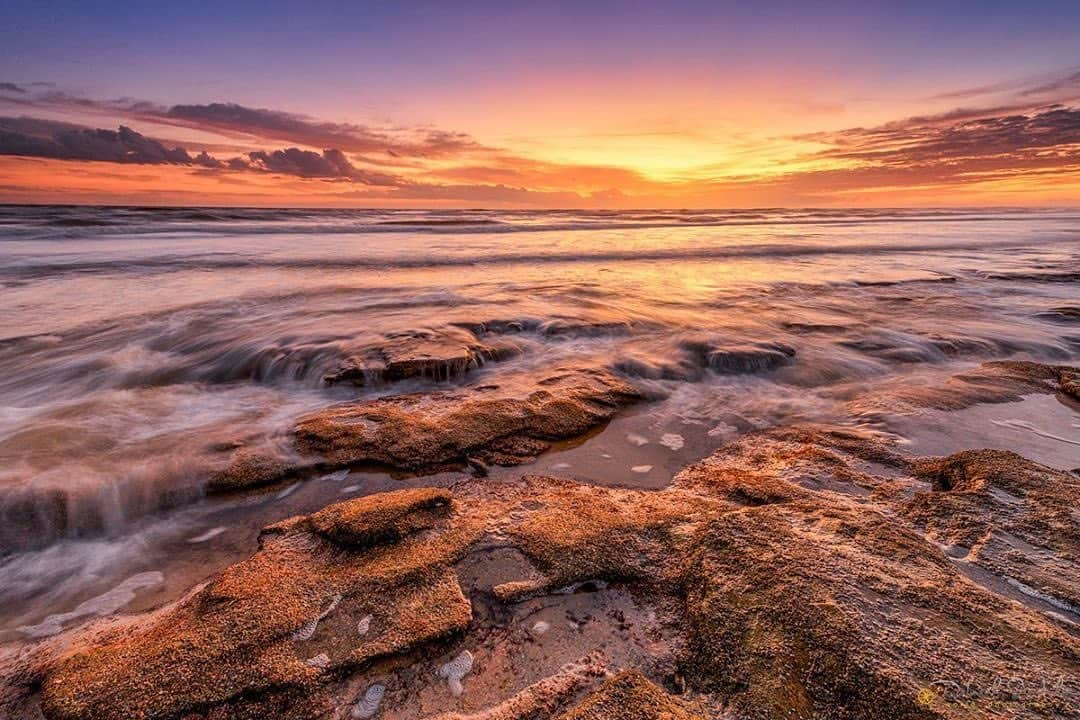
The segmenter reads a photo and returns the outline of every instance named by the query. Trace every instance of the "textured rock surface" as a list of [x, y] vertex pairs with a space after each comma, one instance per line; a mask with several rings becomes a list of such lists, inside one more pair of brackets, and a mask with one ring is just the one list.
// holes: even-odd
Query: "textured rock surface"
[[[47, 719], [327, 717], [349, 713], [375, 683], [386, 687], [380, 714], [422, 718], [408, 699], [422, 692], [469, 709], [447, 716], [500, 720], [568, 712], [567, 718], [687, 718], [725, 713], [734, 718], [1076, 718], [1080, 700], [1080, 640], [1069, 612], [1010, 591], [1005, 572], [1070, 598], [1076, 587], [1077, 518], [1065, 499], [1075, 497], [1075, 479], [1008, 453], [964, 453], [946, 458], [906, 458], [879, 440], [848, 431], [806, 427], [747, 435], [680, 473], [668, 489], [652, 492], [599, 487], [532, 475], [513, 483], [474, 478], [448, 490], [406, 490], [350, 500], [267, 528], [260, 551], [169, 609], [62, 637], [23, 659], [15, 674], [24, 688], [40, 687], [40, 706]], [[628, 639], [629, 616], [608, 606], [602, 616], [614, 632], [600, 636], [584, 631], [611, 592], [629, 592], [655, 611], [659, 630], [677, 650], [673, 669], [619, 675], [582, 700], [583, 690], [607, 663], [597, 654], [516, 689], [505, 689], [501, 667], [525, 675], [537, 642], [589, 652], [589, 638], [603, 637], [610, 653]], [[537, 638], [526, 614], [519, 634], [486, 642], [479, 625], [492, 628], [517, 607], [561, 601], [580, 597], [558, 627]], [[965, 561], [999, 583], [976, 575], [940, 548], [943, 542], [974, 542], [989, 535], [988, 556]], [[461, 697], [453, 697], [434, 671], [469, 650], [470, 668]], [[1039, 563], [1026, 566], [990, 547], [1005, 532], [1038, 549]], [[690, 690], [684, 699], [662, 691], [657, 682]]]
[[636, 671], [626, 671], [612, 678], [591, 694], [577, 707], [561, 716], [559, 720], [606, 720], [613, 717], [622, 720], [703, 720], [705, 716], [692, 713], [681, 703]]
[[[42, 708], [47, 718], [90, 718], [185, 717], [193, 713], [232, 718], [263, 717], [288, 711], [288, 717], [318, 717], [326, 710], [321, 689], [327, 676], [465, 629], [472, 613], [450, 566], [482, 530], [482, 519], [447, 514], [436, 537], [409, 536], [399, 543], [356, 549], [308, 532], [302, 523], [274, 528], [264, 537], [263, 548], [250, 559], [232, 567], [163, 616], [103, 638], [91, 649], [72, 652], [48, 663], [42, 690]], [[394, 492], [379, 497], [386, 505], [385, 512], [402, 521], [401, 508], [411, 505]], [[343, 528], [353, 519], [380, 515], [370, 499], [365, 498], [365, 514], [341, 510]], [[371, 614], [371, 631], [359, 637], [352, 617]], [[328, 657], [321, 668], [304, 662], [323, 653]]]
[[1061, 365], [1056, 366], [1026, 361], [996, 361], [984, 363], [966, 372], [955, 375], [940, 385], [915, 386], [905, 383], [883, 389], [879, 395], [856, 401], [854, 409], [863, 410], [886, 406], [893, 409], [905, 405], [942, 410], [956, 410], [982, 403], [995, 403], [1016, 401], [1029, 394], [1062, 392], [1076, 398], [1077, 368]]
[[1010, 452], [978, 449], [943, 458], [927, 458], [914, 463], [917, 475], [932, 482], [932, 491], [918, 493], [903, 508], [902, 513], [960, 562], [981, 568], [1030, 595], [1080, 616], [1080, 528], [1076, 518], [1076, 504], [1080, 496], [1080, 477], [1035, 463]]
[[231, 492], [273, 484], [286, 479], [298, 470], [297, 466], [269, 452], [242, 448], [234, 453], [228, 465], [212, 474], [206, 486], [207, 492], [214, 493]]
[[621, 408], [641, 398], [633, 387], [606, 372], [557, 369], [523, 389], [484, 388], [395, 396], [337, 406], [302, 417], [296, 427], [296, 445], [302, 453], [321, 457], [331, 464], [380, 463], [408, 470], [464, 462], [473, 457], [496, 464], [518, 464], [534, 457], [548, 448], [550, 441], [575, 437], [607, 421]]
[[349, 383], [357, 385], [368, 385], [417, 378], [447, 380], [479, 367], [488, 362], [503, 360], [521, 353], [520, 344], [504, 340], [483, 343], [471, 332], [465, 328], [449, 327], [434, 331], [418, 331], [386, 337], [383, 342], [375, 346], [359, 350], [344, 361], [341, 366], [323, 378], [328, 384]]

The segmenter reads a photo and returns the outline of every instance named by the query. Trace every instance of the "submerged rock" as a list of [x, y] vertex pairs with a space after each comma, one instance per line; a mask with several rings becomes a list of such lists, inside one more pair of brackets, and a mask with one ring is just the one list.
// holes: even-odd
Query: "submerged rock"
[[596, 370], [575, 371], [559, 369], [536, 381], [529, 389], [521, 392], [473, 389], [394, 396], [336, 406], [300, 418], [295, 429], [296, 445], [303, 454], [319, 456], [332, 465], [379, 463], [403, 469], [414, 470], [478, 459], [486, 463], [508, 465], [523, 463], [548, 449], [550, 441], [575, 437], [611, 419], [619, 409], [641, 398], [636, 389], [607, 372]]
[[482, 342], [472, 333], [462, 328], [450, 327], [434, 331], [419, 331], [388, 336], [384, 341], [376, 346], [359, 351], [349, 357], [335, 370], [324, 377], [326, 384], [350, 383], [357, 385], [368, 385], [414, 378], [424, 378], [438, 381], [450, 379], [490, 362], [506, 359], [522, 353], [521, 345], [506, 341]]
[[429, 720], [531, 720], [535, 718], [550, 717], [562, 705], [596, 678], [603, 675], [605, 670], [600, 656], [594, 653], [561, 667], [558, 672], [531, 685], [504, 701], [479, 712], [471, 714], [449, 713], [437, 715]]
[[281, 457], [268, 451], [241, 448], [235, 452], [227, 466], [212, 473], [206, 485], [207, 492], [212, 493], [233, 492], [278, 483], [296, 474], [299, 469], [296, 464], [288, 462]]
[[900, 406], [946, 410], [957, 410], [984, 403], [998, 403], [1018, 401], [1027, 395], [1060, 392], [1078, 399], [1080, 369], [1063, 365], [1050, 365], [1028, 361], [993, 361], [984, 363], [973, 369], [950, 377], [945, 382], [932, 385], [918, 386], [907, 384], [886, 388], [872, 396], [853, 401], [852, 408], [858, 412], [881, 407], [893, 410]]

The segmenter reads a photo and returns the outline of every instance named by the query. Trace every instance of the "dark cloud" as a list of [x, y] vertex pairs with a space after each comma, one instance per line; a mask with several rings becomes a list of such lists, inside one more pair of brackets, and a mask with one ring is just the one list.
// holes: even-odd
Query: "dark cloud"
[[1080, 108], [1052, 106], [1027, 113], [1013, 113], [953, 122], [943, 122], [941, 116], [932, 119], [916, 118], [875, 128], [846, 130], [827, 138], [836, 146], [823, 154], [829, 157], [861, 161], [877, 165], [907, 166], [970, 161], [982, 158], [993, 158], [998, 161], [1020, 160], [1029, 155], [1055, 149], [1059, 151], [1057, 155], [1080, 159]]
[[323, 178], [350, 179], [374, 185], [395, 185], [399, 181], [393, 176], [359, 169], [352, 165], [343, 152], [337, 149], [328, 149], [321, 153], [293, 148], [269, 152], [259, 151], [248, 153], [248, 168], [307, 178]]
[[1007, 94], [1019, 101], [1028, 102], [1034, 96], [1040, 96], [1042, 102], [1065, 102], [1075, 99], [1080, 91], [1080, 68], [1073, 67], [1050, 74], [1023, 79], [1006, 81], [965, 88], [938, 94], [930, 98], [936, 100], [963, 100], [981, 96]]
[[328, 122], [282, 111], [248, 107], [233, 103], [218, 103], [179, 105], [163, 108], [144, 103], [130, 103], [126, 109], [145, 118], [186, 127], [286, 141], [316, 147], [333, 147], [349, 153], [384, 153], [392, 157], [438, 157], [483, 149], [481, 145], [465, 133], [425, 128], [382, 130], [359, 124]]
[[[335, 148], [354, 155], [365, 154], [369, 162], [393, 165], [396, 158], [435, 158], [490, 150], [465, 133], [425, 127], [375, 127], [354, 123], [336, 123], [278, 110], [251, 107], [229, 102], [197, 104], [162, 105], [132, 98], [97, 100], [52, 89], [41, 92], [25, 93], [3, 98], [4, 102], [28, 108], [72, 109], [126, 119], [133, 122], [145, 122], [214, 132], [235, 137], [253, 138], [266, 143], [286, 142], [316, 148]], [[14, 86], [23, 92], [31, 86]]]
[[181, 147], [170, 148], [122, 125], [117, 131], [79, 127], [69, 124], [29, 118], [0, 118], [0, 155], [19, 155], [71, 160], [82, 160], [142, 164], [192, 164], [192, 157]]
[[32, 118], [0, 118], [0, 154], [57, 159], [139, 164], [169, 164], [193, 166], [216, 170], [259, 171], [290, 175], [305, 178], [318, 178], [350, 180], [372, 185], [395, 185], [399, 181], [392, 175], [368, 171], [354, 166], [340, 149], [328, 149], [319, 153], [293, 147], [274, 151], [256, 151], [224, 161], [214, 157], [205, 151], [193, 156], [181, 147], [169, 147], [157, 140], [149, 138], [125, 126], [120, 126], [117, 131], [89, 128], [62, 122]]
[[1041, 95], [1065, 91], [1070, 92], [1080, 92], [1080, 69], [1063, 77], [1026, 89], [1019, 94], [1022, 96]]
[[24, 88], [16, 83], [6, 82], [0, 82], [0, 92], [16, 93], [23, 94], [29, 92]]
[[825, 170], [800, 172], [746, 181], [747, 189], [752, 184], [760, 190], [774, 190], [778, 198], [820, 198], [839, 192], [857, 192], [862, 190], [942, 187], [1025, 177], [1046, 179], [1075, 177], [1080, 170], [1080, 107], [1049, 106], [1021, 111], [959, 110], [944, 114], [898, 121], [871, 128], [854, 128], [832, 133], [817, 133], [812, 139], [832, 146], [806, 159], [842, 161], [844, 166]]

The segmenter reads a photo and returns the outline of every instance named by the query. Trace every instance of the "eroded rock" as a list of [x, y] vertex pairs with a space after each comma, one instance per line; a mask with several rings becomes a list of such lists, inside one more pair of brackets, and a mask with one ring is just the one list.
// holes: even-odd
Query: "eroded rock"
[[995, 361], [984, 363], [973, 369], [953, 376], [942, 383], [920, 386], [902, 383], [875, 394], [852, 402], [853, 409], [860, 412], [878, 407], [886, 407], [891, 410], [904, 406], [942, 410], [957, 410], [984, 403], [998, 403], [1018, 401], [1027, 395], [1061, 392], [1076, 398], [1078, 389], [1077, 384], [1080, 370], [1071, 366], [1051, 365], [1028, 361]]
[[482, 366], [486, 363], [508, 359], [523, 352], [520, 344], [504, 340], [483, 343], [469, 330], [457, 326], [436, 330], [416, 331], [389, 336], [375, 346], [359, 350], [350, 356], [335, 370], [323, 377], [327, 384], [349, 383], [359, 385], [369, 385], [415, 378], [424, 378], [438, 381], [447, 380]]
[[[343, 534], [351, 540], [358, 532], [349, 522], [371, 517], [396, 527], [408, 523], [408, 507], [426, 513], [428, 502], [391, 493], [378, 499], [363, 498], [338, 504], [334, 524], [327, 517], [278, 525], [262, 538], [262, 549], [248, 560], [228, 568], [210, 584], [188, 596], [167, 613], [136, 626], [95, 639], [93, 648], [76, 650], [45, 662], [36, 671], [42, 675], [41, 706], [46, 718], [94, 718], [98, 720], [189, 717], [244, 718], [288, 716], [292, 718], [321, 717], [327, 710], [325, 687], [328, 677], [388, 655], [399, 653], [468, 627], [472, 609], [450, 567], [482, 532], [483, 517], [446, 513], [432, 537], [410, 534], [393, 543], [361, 548], [331, 540]], [[309, 529], [324, 522], [351, 531], [320, 534]], [[371, 615], [369, 633], [358, 635], [354, 618]], [[327, 658], [314, 666], [305, 660], [322, 655]], [[349, 506], [354, 502], [363, 505], [359, 512]]]
[[[172, 607], [142, 618], [84, 632], [30, 658], [18, 675], [26, 687], [41, 686], [41, 708], [46, 719], [323, 717], [352, 713], [375, 683], [386, 686], [384, 706], [420, 689], [395, 684], [401, 676], [449, 695], [437, 668], [484, 642], [473, 635], [472, 604], [461, 587], [501, 605], [627, 591], [654, 609], [660, 631], [679, 638], [676, 670], [710, 717], [721, 706], [734, 717], [1073, 718], [1080, 703], [1080, 643], [1070, 618], [1027, 605], [964, 572], [938, 545], [942, 537], [1012, 533], [1046, 556], [1037, 569], [1076, 587], [1076, 517], [1062, 509], [1063, 497], [1075, 497], [1074, 480], [1010, 454], [954, 456], [946, 459], [905, 458], [872, 437], [836, 429], [804, 427], [748, 435], [679, 474], [668, 489], [652, 492], [600, 487], [532, 475], [515, 484], [475, 478], [447, 490], [409, 490], [352, 500], [272, 526], [262, 535], [260, 551]], [[567, 718], [696, 717], [697, 710], [636, 674], [620, 675], [571, 710]], [[589, 683], [599, 660], [555, 674], [468, 717], [503, 720], [553, 714]], [[502, 687], [484, 673], [513, 661], [489, 643], [456, 702], [476, 703], [478, 688]], [[522, 627], [520, 642], [534, 644], [582, 636], [583, 615], [538, 638]], [[433, 655], [422, 647], [461, 632], [466, 640]], [[483, 587], [478, 574], [496, 558], [498, 581]], [[988, 574], [1019, 571], [1015, 565], [982, 565]], [[1021, 501], [1009, 511], [993, 503]], [[421, 666], [398, 676], [392, 668]]]
[[558, 369], [535, 382], [529, 390], [467, 389], [434, 393], [393, 396], [332, 407], [300, 418], [295, 428], [296, 444], [302, 453], [319, 456], [332, 465], [379, 463], [409, 470], [463, 462], [474, 457], [488, 463], [510, 465], [522, 463], [545, 451], [551, 441], [575, 437], [611, 419], [619, 409], [641, 398], [636, 389], [606, 371]]
[[234, 453], [227, 466], [212, 473], [206, 485], [207, 492], [212, 493], [234, 492], [278, 483], [296, 474], [300, 469], [297, 464], [287, 461], [279, 455], [267, 450], [241, 448]]
[[560, 716], [558, 720], [608, 720], [614, 718], [621, 720], [703, 720], [706, 716], [693, 712], [682, 703], [650, 681], [639, 672], [631, 670], [621, 673], [610, 679], [586, 698], [574, 709]]
[[1080, 527], [1074, 511], [1080, 492], [1080, 477], [1042, 465], [1007, 451], [977, 449], [942, 458], [923, 458], [914, 464], [916, 474], [932, 482], [932, 490], [916, 494], [903, 508], [902, 513], [960, 561], [984, 569], [1022, 592], [1080, 616]]

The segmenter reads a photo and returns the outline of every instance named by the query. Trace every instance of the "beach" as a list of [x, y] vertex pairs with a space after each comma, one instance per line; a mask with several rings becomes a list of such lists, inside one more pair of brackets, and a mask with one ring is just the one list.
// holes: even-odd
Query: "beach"
[[536, 717], [559, 708], [596, 718], [606, 702], [651, 704], [676, 717], [806, 717], [835, 706], [867, 718], [874, 703], [889, 703], [897, 717], [947, 717], [962, 706], [974, 717], [1067, 717], [1080, 703], [1077, 667], [1080, 608], [1076, 501], [1080, 476], [1080, 213], [1058, 210], [388, 211], [0, 206], [0, 663], [9, 673], [0, 708], [18, 718], [243, 717]]

